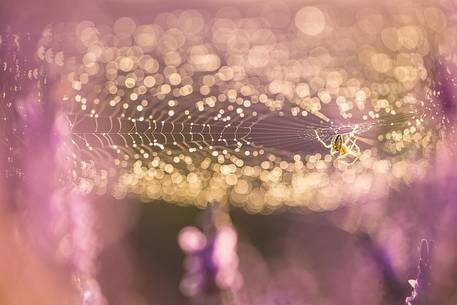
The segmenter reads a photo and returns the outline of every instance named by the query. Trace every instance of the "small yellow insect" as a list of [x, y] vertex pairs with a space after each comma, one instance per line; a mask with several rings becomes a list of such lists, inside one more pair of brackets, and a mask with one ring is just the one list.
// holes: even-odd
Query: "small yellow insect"
[[[357, 139], [355, 137], [353, 133], [346, 135], [336, 134], [338, 135], [333, 136], [330, 144], [326, 144], [320, 137], [317, 131], [315, 129], [315, 133], [318, 140], [323, 146], [329, 149], [331, 156], [338, 154], [337, 160], [341, 160], [343, 162], [347, 164], [352, 164], [357, 161], [360, 157], [361, 151], [359, 147], [356, 143]], [[345, 160], [349, 157], [353, 158], [352, 162], [348, 162]]]

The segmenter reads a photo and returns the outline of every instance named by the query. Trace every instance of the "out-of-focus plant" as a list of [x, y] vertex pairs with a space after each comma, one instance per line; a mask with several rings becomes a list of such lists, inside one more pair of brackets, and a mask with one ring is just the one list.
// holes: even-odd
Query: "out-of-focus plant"
[[430, 305], [428, 298], [427, 289], [430, 284], [430, 279], [431, 267], [430, 267], [433, 249], [434, 247], [433, 242], [422, 239], [419, 249], [420, 259], [419, 257], [418, 271], [416, 279], [409, 280], [409, 283], [413, 289], [411, 296], [406, 298], [406, 305]]
[[241, 276], [238, 270], [239, 259], [237, 253], [237, 242], [238, 238], [237, 233], [230, 221], [228, 214], [219, 208], [213, 207], [210, 211], [210, 216], [203, 231], [193, 226], [186, 227], [181, 230], [178, 239], [179, 246], [187, 255], [185, 262], [186, 273], [183, 278], [180, 286], [182, 293], [190, 297], [201, 300], [214, 295], [220, 295], [220, 304], [233, 304], [234, 291], [238, 290], [241, 284]]

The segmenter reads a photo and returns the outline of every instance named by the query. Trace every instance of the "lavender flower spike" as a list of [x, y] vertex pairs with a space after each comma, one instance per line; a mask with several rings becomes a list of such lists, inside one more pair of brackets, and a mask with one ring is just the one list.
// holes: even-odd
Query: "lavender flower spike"
[[405, 301], [407, 305], [431, 305], [428, 301], [427, 292], [427, 288], [430, 284], [430, 279], [431, 267], [430, 267], [432, 255], [433, 247], [433, 241], [429, 241], [422, 239], [419, 251], [420, 255], [417, 278], [408, 281], [413, 289], [411, 296], [407, 297]]

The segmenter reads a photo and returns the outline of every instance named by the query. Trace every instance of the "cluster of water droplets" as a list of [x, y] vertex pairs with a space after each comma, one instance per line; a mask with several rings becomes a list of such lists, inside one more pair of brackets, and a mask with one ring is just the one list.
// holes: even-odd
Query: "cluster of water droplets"
[[[343, 202], [356, 202], [385, 195], [391, 187], [425, 176], [442, 124], [443, 113], [436, 100], [430, 98], [428, 58], [452, 53], [452, 39], [445, 39], [455, 30], [442, 10], [436, 7], [412, 6], [388, 10], [361, 9], [354, 13], [338, 14], [339, 8], [317, 7], [292, 8], [281, 2], [268, 2], [259, 10], [250, 10], [245, 14], [233, 7], [216, 10], [180, 10], [158, 14], [147, 24], [124, 16], [108, 24], [85, 21], [75, 24], [54, 24], [44, 31], [37, 54], [53, 79], [53, 92], [71, 130], [68, 142], [75, 148], [72, 157], [76, 165], [71, 175], [82, 192], [111, 193], [119, 199], [132, 192], [147, 201], [158, 199], [203, 207], [210, 201], [229, 202], [250, 212], [269, 212], [285, 205], [317, 210], [334, 209]], [[335, 158], [316, 138], [316, 131], [328, 145], [337, 133], [356, 141], [361, 151], [359, 160], [350, 165]]]

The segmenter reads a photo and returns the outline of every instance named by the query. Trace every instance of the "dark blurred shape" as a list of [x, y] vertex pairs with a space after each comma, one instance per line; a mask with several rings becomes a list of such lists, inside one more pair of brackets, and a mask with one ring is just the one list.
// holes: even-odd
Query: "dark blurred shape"
[[447, 115], [454, 115], [457, 109], [456, 93], [457, 83], [456, 81], [457, 69], [456, 65], [452, 61], [440, 58], [435, 61], [435, 66], [432, 71], [434, 86], [439, 95], [440, 104], [441, 104], [443, 112]]
[[364, 248], [370, 253], [374, 261], [382, 276], [383, 284], [385, 291], [384, 299], [389, 299], [385, 301], [394, 302], [400, 300], [404, 295], [406, 291], [407, 287], [399, 280], [391, 263], [391, 260], [385, 251], [379, 246], [375, 242], [370, 235], [364, 232], [360, 232], [358, 235], [359, 241]]

